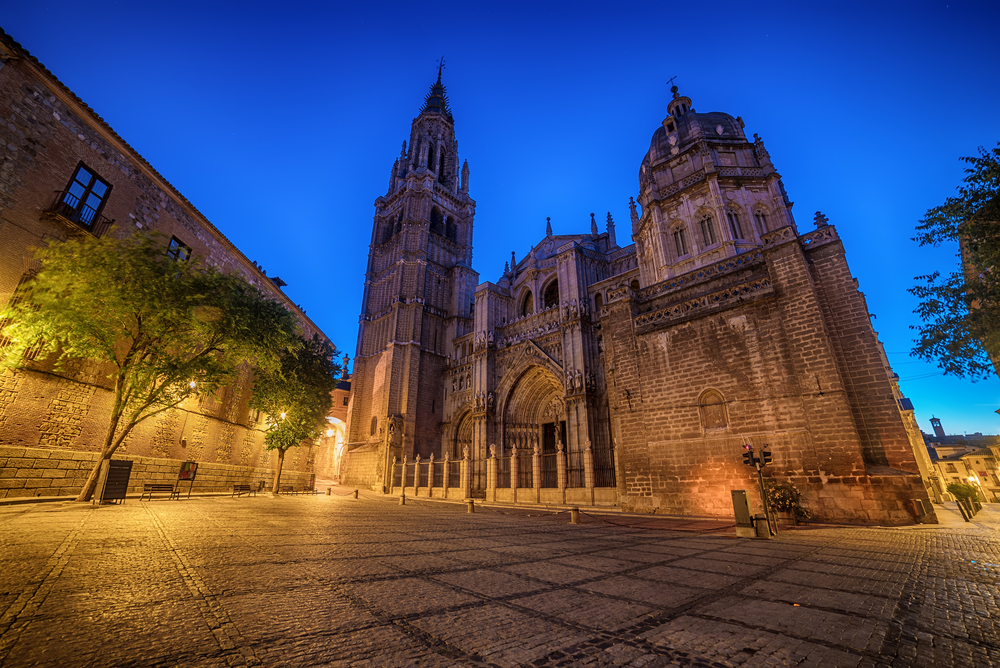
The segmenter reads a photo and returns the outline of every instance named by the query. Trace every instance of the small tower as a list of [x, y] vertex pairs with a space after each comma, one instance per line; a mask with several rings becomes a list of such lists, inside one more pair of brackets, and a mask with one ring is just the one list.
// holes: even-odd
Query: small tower
[[690, 98], [679, 94], [677, 86], [673, 86], [667, 116], [653, 134], [649, 150], [641, 163], [639, 176], [641, 216], [631, 204], [633, 235], [637, 245], [641, 286], [647, 286], [762, 246], [762, 236], [786, 226], [794, 226], [791, 208], [780, 179], [759, 139], [748, 141], [744, 133], [742, 119], [722, 112], [696, 112]]
[[935, 434], [939, 438], [945, 438], [945, 433], [942, 426], [941, 420], [933, 416], [930, 421]]

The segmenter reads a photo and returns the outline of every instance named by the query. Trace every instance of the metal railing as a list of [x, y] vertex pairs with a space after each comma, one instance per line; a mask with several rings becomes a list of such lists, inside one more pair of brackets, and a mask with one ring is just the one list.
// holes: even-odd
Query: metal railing
[[540, 472], [541, 482], [540, 487], [545, 488], [556, 488], [558, 485], [558, 472], [557, 453], [540, 454]]
[[517, 486], [520, 488], [533, 488], [533, 454], [529, 452], [518, 455], [518, 477]]
[[497, 480], [496, 484], [498, 488], [510, 488], [510, 456], [496, 458], [497, 476]]
[[392, 487], [402, 487], [402, 464], [393, 465], [392, 480]]
[[433, 469], [431, 477], [431, 487], [443, 487], [444, 472], [445, 462], [437, 462], [433, 463]]
[[461, 487], [461, 472], [462, 460], [448, 461], [449, 472], [448, 488], [457, 488]]
[[96, 237], [103, 236], [115, 221], [110, 220], [82, 201], [69, 191], [57, 191], [56, 196], [53, 203], [47, 212], [71, 223], [89, 232]]

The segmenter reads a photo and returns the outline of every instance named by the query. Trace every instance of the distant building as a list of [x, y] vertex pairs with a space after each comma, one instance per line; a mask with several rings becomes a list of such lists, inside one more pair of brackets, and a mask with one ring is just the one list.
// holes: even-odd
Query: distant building
[[523, 503], [615, 504], [634, 511], [732, 516], [731, 489], [755, 489], [755, 471], [741, 463], [744, 443], [771, 450], [774, 460], [764, 471], [769, 479], [796, 483], [806, 505], [818, 519], [881, 524], [911, 523], [928, 497], [914, 453], [920, 436], [908, 432], [864, 304], [835, 229], [817, 212], [814, 231], [798, 232], [788, 195], [761, 139], [746, 140], [743, 120], [722, 112], [697, 113], [677, 90], [638, 170], [639, 200], [631, 205], [630, 244], [621, 247], [611, 214], [601, 230], [594, 215], [570, 234], [555, 234], [550, 220], [543, 236], [523, 258], [513, 257], [494, 282], [481, 282], [471, 265], [475, 202], [469, 195], [469, 168], [458, 156], [453, 118], [439, 74], [392, 169], [386, 194], [377, 198], [365, 284], [342, 477], [345, 481], [378, 490]]
[[[321, 331], [280, 289], [285, 283], [250, 260], [110, 126], [14, 40], [0, 30], [0, 135], [0, 304], [7, 305], [18, 290], [39, 269], [32, 252], [47, 239], [64, 239], [76, 235], [128, 235], [140, 230], [157, 230], [165, 235], [164, 250], [181, 260], [196, 256], [225, 271], [238, 273], [295, 314], [307, 336]], [[17, 468], [25, 474], [7, 478], [0, 488], [0, 496], [76, 495], [81, 488], [108, 424], [109, 389], [86, 364], [61, 373], [40, 361], [28, 369], [0, 374], [0, 454], [9, 469]], [[173, 409], [139, 424], [114, 455], [142, 462], [133, 468], [132, 483], [175, 481], [181, 460], [199, 461], [198, 485], [221, 488], [233, 482], [259, 482], [270, 478], [275, 455], [264, 450], [264, 417], [249, 408], [252, 384], [249, 374], [211, 396], [198, 396]], [[285, 460], [284, 477], [288, 484], [305, 484], [312, 469], [313, 447], [295, 448]], [[48, 468], [31, 473], [37, 462]]]

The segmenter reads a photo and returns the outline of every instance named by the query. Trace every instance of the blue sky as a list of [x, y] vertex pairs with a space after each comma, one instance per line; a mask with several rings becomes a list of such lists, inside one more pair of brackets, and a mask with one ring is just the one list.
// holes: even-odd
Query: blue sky
[[667, 110], [670, 76], [699, 111], [722, 111], [743, 117], [748, 135], [760, 133], [785, 183], [800, 230], [811, 230], [814, 211], [821, 210], [836, 225], [891, 361], [925, 431], [936, 414], [949, 432], [1000, 433], [1000, 380], [972, 382], [939, 375], [936, 367], [909, 358], [916, 301], [906, 292], [916, 275], [954, 268], [956, 248], [922, 249], [909, 239], [924, 212], [953, 194], [964, 173], [958, 158], [1000, 142], [1000, 58], [994, 44], [1000, 11], [996, 3], [726, 3], [460, 3], [50, 2], [37, 0], [3, 8], [0, 25], [78, 94], [251, 258], [289, 283], [285, 290], [352, 358], [375, 198], [387, 189], [390, 168], [444, 56], [447, 86], [462, 158], [470, 162], [472, 195], [477, 201], [474, 265], [483, 280], [497, 280], [512, 250], [520, 257], [543, 236], [548, 215], [557, 234], [589, 231], [589, 212], [614, 214], [622, 244], [628, 242], [628, 197], [638, 195], [638, 166]]

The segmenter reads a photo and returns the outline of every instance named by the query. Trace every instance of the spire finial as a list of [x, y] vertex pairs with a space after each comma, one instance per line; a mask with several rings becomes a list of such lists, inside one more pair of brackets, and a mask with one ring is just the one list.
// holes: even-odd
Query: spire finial
[[591, 221], [591, 235], [597, 236], [599, 233], [595, 218], [595, 213], [590, 213]]
[[546, 218], [547, 223], [546, 228], [546, 236], [552, 236], [553, 232], [552, 233], [551, 218], [549, 217]]
[[667, 82], [668, 85], [671, 85], [671, 89], [670, 89], [672, 93], [674, 98], [678, 97], [678, 87], [675, 85], [673, 85], [673, 81], [677, 78], [676, 74], [675, 76], [670, 78]]
[[445, 66], [445, 60], [443, 56], [439, 59], [438, 67], [438, 71], [437, 84], [441, 84], [442, 71]]

